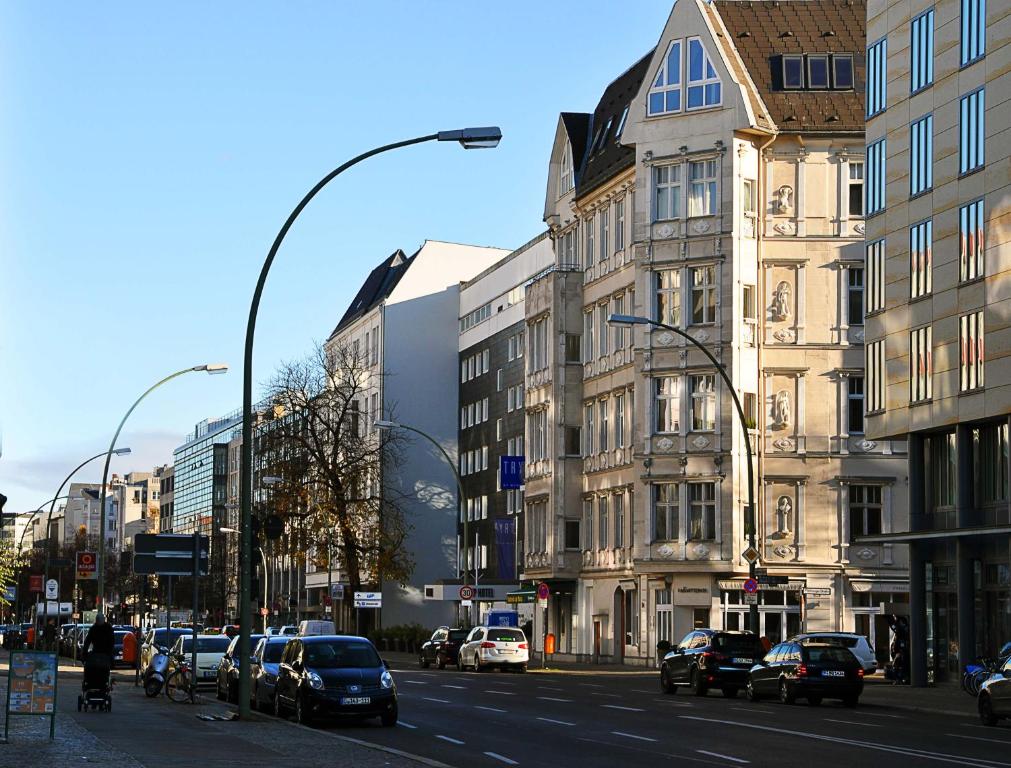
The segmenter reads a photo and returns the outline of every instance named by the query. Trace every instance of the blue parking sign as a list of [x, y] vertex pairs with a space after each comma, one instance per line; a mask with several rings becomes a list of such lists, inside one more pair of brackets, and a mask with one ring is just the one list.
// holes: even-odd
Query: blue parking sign
[[524, 472], [525, 456], [500, 456], [500, 474], [501, 488], [505, 490], [512, 489], [520, 489], [524, 483]]

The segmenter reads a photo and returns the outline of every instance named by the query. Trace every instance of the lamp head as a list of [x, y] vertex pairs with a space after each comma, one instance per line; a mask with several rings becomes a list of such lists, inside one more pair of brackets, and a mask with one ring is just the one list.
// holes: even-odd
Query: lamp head
[[621, 314], [611, 314], [606, 321], [610, 324], [625, 325], [648, 325], [652, 322], [647, 318], [638, 316]]
[[276, 476], [264, 476], [260, 478], [261, 484], [270, 486], [285, 482], [284, 481], [283, 478]]
[[377, 420], [374, 424], [377, 429], [384, 430], [392, 430], [401, 426], [397, 423], [392, 421], [386, 420]]
[[216, 363], [214, 364], [207, 364], [196, 366], [191, 370], [196, 371], [204, 371], [211, 375], [223, 374], [227, 372], [229, 365], [222, 363]]
[[112, 454], [119, 456], [125, 456], [131, 454], [131, 450], [128, 446], [123, 448], [118, 448], [113, 450]]
[[501, 129], [495, 126], [489, 127], [479, 127], [437, 132], [437, 141], [458, 141], [464, 149], [484, 148], [493, 148], [497, 147], [502, 137]]

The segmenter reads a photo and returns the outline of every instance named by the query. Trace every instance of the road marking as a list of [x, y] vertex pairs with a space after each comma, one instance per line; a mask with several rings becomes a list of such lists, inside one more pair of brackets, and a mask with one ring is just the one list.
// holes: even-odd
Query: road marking
[[994, 739], [979, 737], [969, 736], [951, 733], [945, 734], [945, 735], [958, 738], [995, 743], [999, 743], [1007, 745], [1011, 745], [1011, 741], [1004, 739]]
[[498, 680], [500, 681], [496, 681], [496, 684], [509, 686], [513, 686], [517, 685], [517, 683], [508, 681], [504, 681]]
[[417, 729], [417, 726], [400, 720], [397, 724], [400, 726], [410, 729]]
[[638, 712], [643, 712], [646, 710], [639, 708], [631, 707], [615, 705], [601, 705], [601, 707], [625, 711]]
[[499, 713], [507, 713], [507, 710], [492, 707], [476, 705], [475, 704], [474, 708]]
[[487, 689], [483, 692], [487, 693], [499, 695], [507, 695], [512, 696], [517, 695], [513, 692], [499, 691], [495, 690]]
[[836, 723], [856, 725], [862, 727], [883, 727], [879, 725], [863, 722], [828, 718], [824, 718], [828, 722], [832, 722]]
[[426, 685], [429, 682], [425, 681], [410, 680], [409, 680], [402, 681], [408, 684]]
[[606, 686], [599, 684], [579, 683], [580, 686], [587, 687], [589, 687], [602, 688]]
[[458, 745], [464, 745], [465, 743], [464, 741], [443, 735], [436, 735], [435, 738], [449, 742]]
[[591, 692], [591, 695], [595, 695], [605, 697], [610, 697], [619, 698], [622, 697], [618, 694], [607, 693], [597, 692]]
[[704, 754], [710, 756], [732, 761], [736, 763], [745, 764], [750, 762], [747, 760], [738, 758], [706, 750], [696, 750], [697, 753]]
[[641, 736], [624, 732], [616, 731], [611, 731], [612, 735], [614, 735], [645, 741], [651, 742], [655, 742], [658, 740], [653, 738]]
[[772, 710], [767, 709], [752, 707], [740, 707], [736, 706], [729, 709], [745, 712], [764, 714], [777, 714]]
[[449, 700], [445, 700], [437, 698], [423, 697], [423, 700], [439, 703], [449, 704], [450, 702]]
[[497, 760], [510, 765], [518, 765], [517, 761], [511, 759], [494, 752], [487, 751], [483, 754]]
[[538, 689], [542, 690], [557, 691], [562, 691], [565, 689], [561, 688], [555, 687], [542, 686], [538, 686]]
[[560, 698], [554, 697], [538, 696], [537, 698], [540, 700], [558, 702], [571, 703], [571, 699]]
[[575, 723], [564, 721], [549, 718], [541, 717], [537, 717], [538, 720], [550, 723], [567, 726], [574, 726]]
[[466, 690], [466, 686], [455, 685], [449, 684], [444, 684], [440, 687], [446, 688], [464, 690]]
[[633, 692], [648, 694], [653, 694], [657, 691], [653, 690], [641, 689], [631, 689], [632, 693]]

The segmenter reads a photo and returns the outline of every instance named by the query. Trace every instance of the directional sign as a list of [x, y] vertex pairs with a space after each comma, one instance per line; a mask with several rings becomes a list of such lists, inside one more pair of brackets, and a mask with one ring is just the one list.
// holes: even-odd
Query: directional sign
[[743, 587], [744, 591], [749, 594], [752, 594], [757, 592], [759, 588], [759, 585], [757, 580], [753, 578], [749, 578], [744, 582]]
[[789, 578], [786, 576], [774, 576], [765, 574], [757, 575], [757, 580], [760, 585], [767, 586], [786, 586], [789, 582]]
[[382, 608], [382, 592], [354, 592], [354, 608]]
[[831, 596], [832, 592], [832, 588], [806, 588], [803, 590], [805, 595], [810, 596], [819, 596], [826, 597]]
[[475, 595], [475, 591], [473, 587], [467, 585], [460, 587], [459, 593], [461, 600], [466, 601], [471, 601]]
[[49, 579], [45, 585], [45, 594], [47, 600], [57, 600], [59, 595], [59, 583], [54, 579]]
[[[134, 572], [139, 575], [144, 574], [173, 575], [184, 576], [193, 574], [193, 557], [194, 543], [193, 536], [188, 534], [136, 534], [135, 539]], [[208, 575], [209, 538], [201, 534], [199, 547], [200, 561], [200, 575]]]

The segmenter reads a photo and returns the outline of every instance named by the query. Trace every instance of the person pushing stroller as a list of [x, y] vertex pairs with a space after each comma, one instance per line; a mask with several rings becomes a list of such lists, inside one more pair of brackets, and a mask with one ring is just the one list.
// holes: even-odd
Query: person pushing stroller
[[93, 703], [100, 699], [108, 706], [112, 706], [109, 694], [109, 682], [115, 647], [115, 639], [113, 627], [106, 622], [104, 614], [99, 613], [96, 617], [95, 622], [88, 630], [82, 650], [84, 662], [84, 671], [82, 687], [84, 702]]

